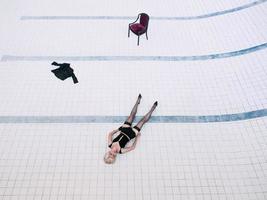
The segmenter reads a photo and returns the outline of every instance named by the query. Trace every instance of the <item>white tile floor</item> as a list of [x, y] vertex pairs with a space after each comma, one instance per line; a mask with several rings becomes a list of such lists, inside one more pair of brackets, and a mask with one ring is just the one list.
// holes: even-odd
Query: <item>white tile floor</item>
[[266, 173], [267, 169], [266, 162], [266, 119], [261, 119], [229, 123], [195, 124], [155, 124], [146, 126], [137, 149], [133, 152], [123, 156], [119, 156], [116, 164], [110, 166], [103, 163], [103, 155], [106, 149], [106, 132], [120, 125], [117, 124], [1, 124], [1, 173], [1, 199], [118, 199], [192, 199], [266, 199]]
[[[212, 123], [149, 123], [143, 129], [141, 139], [136, 150], [128, 154], [118, 156], [115, 165], [106, 165], [103, 161], [103, 156], [107, 148], [106, 136], [109, 131], [121, 125], [117, 123], [35, 123], [1, 123], [1, 117], [24, 116], [121, 116], [128, 115], [138, 94], [142, 92], [143, 98], [138, 111], [139, 116], [143, 115], [155, 100], [159, 100], [159, 105], [153, 116], [199, 116], [232, 114], [267, 109], [267, 48], [240, 56], [212, 60], [171, 62], [159, 61], [70, 61], [80, 82], [74, 85], [70, 79], [63, 82], [55, 78], [50, 71], [53, 67], [50, 60], [38, 61], [0, 61], [0, 200], [23, 199], [94, 199], [98, 200], [121, 199], [165, 200], [190, 199], [235, 199], [262, 200], [267, 199], [267, 118], [263, 117], [239, 121]], [[227, 10], [254, 2], [253, 0], [217, 1], [160, 1], [88, 1], [84, 0], [34, 1], [2, 0], [0, 8], [0, 58], [5, 55], [22, 56], [195, 56], [237, 51], [266, 43], [267, 39], [267, 2], [238, 11], [213, 17], [193, 20], [150, 20], [148, 40], [141, 36], [140, 47], [136, 46], [137, 39], [133, 34], [127, 39], [128, 20], [20, 20], [22, 16], [134, 16], [142, 10], [154, 17], [164, 17], [195, 16]]]

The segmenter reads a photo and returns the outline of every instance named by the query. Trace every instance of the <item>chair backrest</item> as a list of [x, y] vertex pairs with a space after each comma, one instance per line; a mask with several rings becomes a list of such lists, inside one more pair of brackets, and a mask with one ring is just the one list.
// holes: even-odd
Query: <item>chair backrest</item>
[[141, 24], [145, 27], [147, 28], [148, 26], [149, 19], [149, 15], [148, 15], [145, 13], [141, 13], [139, 14], [140, 16], [140, 24]]

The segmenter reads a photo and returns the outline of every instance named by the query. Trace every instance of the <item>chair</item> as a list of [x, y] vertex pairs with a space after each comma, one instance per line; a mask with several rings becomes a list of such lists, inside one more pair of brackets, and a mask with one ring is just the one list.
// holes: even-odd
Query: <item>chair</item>
[[[130, 37], [130, 31], [131, 31], [138, 36], [138, 40], [137, 44], [139, 45], [139, 39], [140, 35], [144, 34], [145, 33], [146, 33], [146, 37], [148, 41], [147, 31], [148, 27], [149, 17], [146, 13], [140, 13], [137, 18], [134, 22], [129, 24], [128, 33], [128, 37]], [[138, 21], [139, 19], [139, 23], [135, 23]]]

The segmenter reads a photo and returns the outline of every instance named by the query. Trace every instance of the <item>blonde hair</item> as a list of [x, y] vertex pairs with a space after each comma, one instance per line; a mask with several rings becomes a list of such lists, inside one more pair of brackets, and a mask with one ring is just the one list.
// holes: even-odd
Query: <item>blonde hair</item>
[[111, 152], [107, 152], [104, 157], [104, 162], [107, 164], [113, 164], [115, 162], [116, 158], [116, 156], [113, 156], [109, 153]]

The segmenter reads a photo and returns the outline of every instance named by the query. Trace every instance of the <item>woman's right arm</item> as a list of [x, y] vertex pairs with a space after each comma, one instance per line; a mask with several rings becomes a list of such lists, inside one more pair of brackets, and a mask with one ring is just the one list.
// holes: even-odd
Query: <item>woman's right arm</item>
[[108, 134], [108, 144], [110, 145], [112, 142], [112, 136], [120, 130], [117, 129], [112, 131]]

